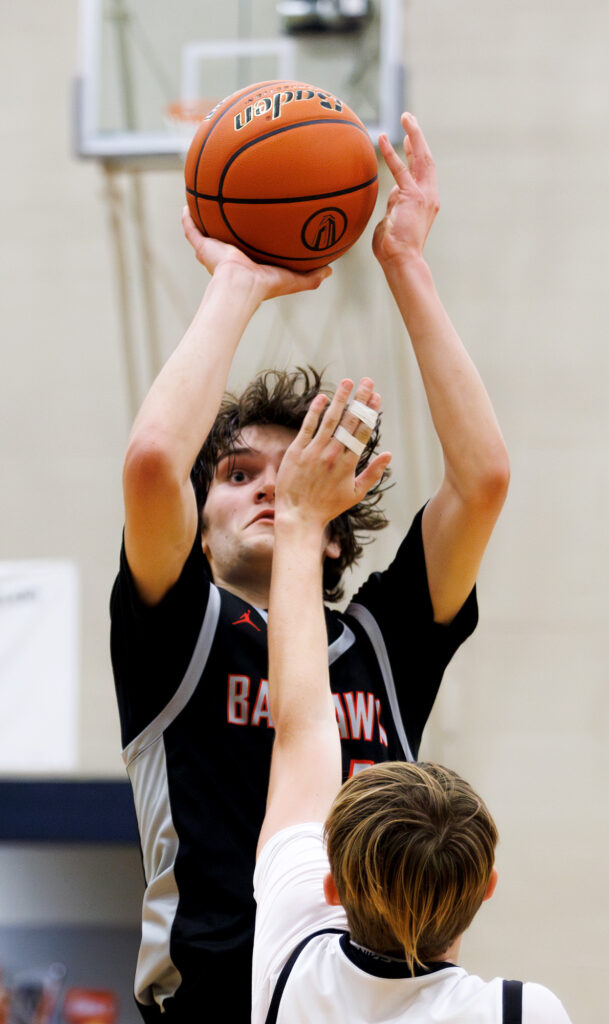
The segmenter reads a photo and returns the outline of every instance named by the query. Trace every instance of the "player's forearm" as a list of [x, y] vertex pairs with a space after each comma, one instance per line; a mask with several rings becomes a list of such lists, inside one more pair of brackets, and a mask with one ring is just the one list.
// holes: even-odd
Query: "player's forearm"
[[504, 441], [491, 402], [478, 372], [466, 350], [439, 297], [429, 268], [422, 257], [413, 257], [384, 267], [385, 274], [406, 326], [420, 370], [435, 428], [442, 446], [446, 468], [455, 486], [465, 493], [496, 487], [497, 480], [508, 479], [508, 459]]
[[279, 517], [275, 524], [275, 541], [269, 609], [269, 682], [271, 713], [278, 737], [292, 734], [324, 720], [336, 720], [330, 691], [327, 652], [327, 636], [322, 598], [322, 560], [323, 532], [321, 528], [309, 528], [300, 523], [283, 523]]
[[186, 479], [203, 442], [212, 426], [224, 392], [234, 354], [247, 324], [260, 303], [255, 284], [247, 270], [235, 264], [228, 264], [219, 269], [209, 283], [200, 306], [183, 338], [153, 383], [134, 422], [130, 438], [130, 446], [145, 446], [165, 454], [178, 473]]

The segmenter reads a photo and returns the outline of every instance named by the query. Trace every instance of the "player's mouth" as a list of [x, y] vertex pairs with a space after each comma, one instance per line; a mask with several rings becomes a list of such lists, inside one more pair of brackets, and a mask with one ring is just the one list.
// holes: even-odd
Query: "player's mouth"
[[249, 525], [258, 522], [274, 524], [274, 511], [269, 509], [260, 512], [253, 518]]

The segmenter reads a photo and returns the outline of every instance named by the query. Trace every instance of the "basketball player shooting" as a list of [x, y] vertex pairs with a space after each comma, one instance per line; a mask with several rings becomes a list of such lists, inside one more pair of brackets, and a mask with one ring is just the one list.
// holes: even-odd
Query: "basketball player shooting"
[[[273, 736], [268, 700], [267, 614], [275, 535], [275, 489], [280, 463], [322, 386], [317, 373], [269, 373], [255, 379], [239, 397], [223, 397], [233, 356], [251, 317], [266, 299], [317, 288], [331, 272], [327, 267], [304, 273], [253, 262], [234, 246], [200, 234], [186, 210], [183, 229], [199, 260], [212, 275], [192, 324], [151, 387], [133, 425], [124, 464], [125, 527], [119, 574], [112, 595], [112, 654], [125, 761], [134, 792], [146, 880], [135, 990], [139, 1009], [146, 1022], [186, 1024], [220, 1005], [231, 1024], [249, 1024], [255, 906], [251, 890], [256, 846], [264, 814]], [[381, 761], [414, 760], [446, 666], [477, 623], [476, 575], [506, 494], [509, 473], [507, 453], [488, 395], [436, 292], [422, 249], [438, 208], [434, 163], [416, 119], [404, 114], [404, 161], [383, 135], [378, 145], [396, 182], [372, 243], [413, 345], [444, 459], [444, 472], [436, 492], [414, 518], [389, 567], [371, 574], [344, 612], [326, 608], [327, 656], [340, 729], [343, 779]], [[334, 520], [317, 552], [327, 603], [338, 600], [344, 571], [358, 559], [363, 539], [384, 523], [374, 486], [369, 494]], [[375, 463], [376, 428], [367, 447], [370, 427], [350, 410], [339, 434], [363, 472]], [[359, 411], [374, 404], [369, 382], [358, 389]]]
[[269, 693], [275, 732], [266, 813], [260, 835], [254, 880], [257, 909], [253, 973], [253, 1024], [380, 1024], [384, 1022], [452, 1024], [570, 1024], [566, 1012], [554, 994], [539, 984], [480, 980], [457, 965], [461, 937], [482, 904], [494, 891], [497, 875], [493, 860], [498, 831], [484, 803], [457, 774], [437, 765], [390, 762], [369, 767], [341, 785], [340, 739], [329, 681], [319, 553], [332, 520], [365, 493], [390, 461], [388, 452], [380, 455], [360, 474], [347, 436], [371, 429], [357, 418], [380, 405], [371, 380], [363, 379], [356, 393], [356, 402], [346, 405], [352, 382], [342, 381], [327, 409], [321, 396], [312, 403], [299, 433], [285, 454], [278, 475], [275, 502], [275, 539], [269, 612]]

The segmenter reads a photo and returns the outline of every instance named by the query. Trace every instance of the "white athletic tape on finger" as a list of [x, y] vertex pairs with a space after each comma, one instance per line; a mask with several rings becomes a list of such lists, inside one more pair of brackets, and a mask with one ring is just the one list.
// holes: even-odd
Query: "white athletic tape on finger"
[[346, 447], [352, 451], [356, 455], [360, 457], [365, 448], [365, 444], [348, 432], [342, 425], [338, 425], [333, 436]]
[[363, 403], [356, 399], [355, 399], [347, 404], [347, 409], [356, 416], [359, 420], [372, 429], [374, 428], [378, 419], [378, 413]]

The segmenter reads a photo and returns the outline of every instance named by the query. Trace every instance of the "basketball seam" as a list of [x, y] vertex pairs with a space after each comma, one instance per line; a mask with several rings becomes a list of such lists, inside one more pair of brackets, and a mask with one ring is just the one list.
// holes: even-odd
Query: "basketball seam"
[[218, 203], [219, 207], [227, 204], [240, 205], [265, 205], [284, 204], [295, 202], [317, 201], [323, 199], [330, 199], [334, 197], [362, 190], [377, 181], [378, 174], [366, 181], [351, 187], [326, 193], [278, 198], [273, 197], [265, 199], [242, 197], [242, 198], [202, 193], [186, 187], [186, 192], [195, 198]]
[[[197, 158], [194, 171], [194, 182], [196, 183], [198, 174], [198, 170], [203, 150], [213, 131], [220, 120], [224, 117], [225, 113], [237, 104], [243, 98], [243, 94], [254, 88], [258, 89], [275, 84], [275, 80], [266, 80], [265, 82], [257, 83], [253, 86], [248, 86], [238, 91], [231, 102], [225, 108], [218, 112], [214, 122], [211, 125], [201, 144]], [[207, 235], [198, 205], [198, 197], [195, 195], [196, 208], [203, 231], [203, 233]], [[276, 84], [290, 84], [286, 82], [282, 83], [280, 81]]]
[[[230, 228], [231, 232], [236, 240], [240, 242], [248, 251], [277, 260], [285, 259], [291, 262], [308, 262], [315, 259], [313, 253], [318, 250], [311, 250], [311, 255], [303, 256], [295, 256], [273, 253], [266, 250], [259, 249], [239, 237], [234, 230]], [[346, 251], [354, 244], [350, 242], [349, 244], [338, 249], [332, 249], [324, 250], [319, 256], [328, 255], [328, 261], [336, 259], [342, 252]]]
[[[367, 136], [367, 131], [355, 122], [349, 119], [325, 118], [295, 122], [292, 124], [278, 127], [245, 143], [242, 147], [234, 152], [226, 163], [221, 174], [219, 184], [219, 201], [222, 202], [222, 186], [229, 169], [233, 162], [246, 150], [259, 143], [280, 134], [305, 127], [321, 125], [334, 127], [338, 124], [351, 126], [362, 132]], [[196, 186], [197, 179], [196, 175], [194, 181]]]

